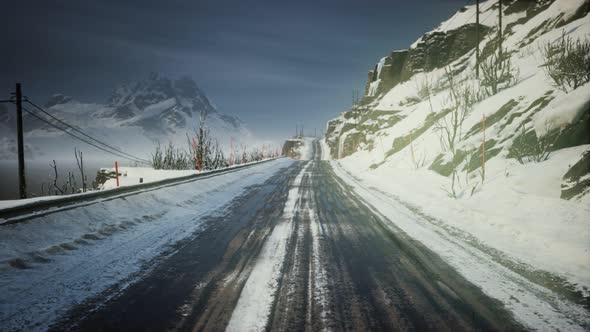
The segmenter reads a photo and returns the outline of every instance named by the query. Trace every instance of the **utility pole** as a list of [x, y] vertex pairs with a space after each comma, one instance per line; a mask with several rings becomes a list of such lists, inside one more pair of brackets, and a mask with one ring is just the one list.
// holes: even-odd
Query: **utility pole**
[[499, 58], [501, 62], [502, 56], [502, 38], [503, 40], [502, 33], [502, 8], [503, 8], [502, 4], [502, 0], [499, 0], [499, 29], [498, 36]]
[[21, 84], [16, 82], [15, 101], [16, 105], [17, 125], [17, 132], [18, 154], [18, 164], [19, 186], [19, 197], [23, 199], [27, 198], [26, 191], [25, 165], [24, 158], [24, 148], [23, 131], [22, 108], [22, 97]]
[[479, 70], [480, 52], [479, 48], [480, 40], [480, 21], [479, 14], [480, 16], [479, 6], [480, 0], [477, 0], [476, 3], [476, 78], [479, 79]]

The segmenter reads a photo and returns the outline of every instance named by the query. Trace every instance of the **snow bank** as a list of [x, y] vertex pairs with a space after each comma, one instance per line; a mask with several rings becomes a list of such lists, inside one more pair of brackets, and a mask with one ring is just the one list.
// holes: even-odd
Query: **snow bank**
[[[212, 171], [182, 170], [156, 170], [152, 168], [142, 167], [119, 167], [119, 172], [121, 175], [119, 178], [119, 187], [137, 186], [142, 183], [146, 184], [165, 180], [179, 178], [199, 174], [204, 175], [211, 174], [224, 170], [220, 169]], [[116, 191], [117, 187], [115, 178], [107, 180], [98, 190], [90, 190], [84, 193], [75, 194], [60, 196], [46, 196], [15, 200], [0, 200], [0, 210], [26, 205], [38, 202], [43, 202], [68, 198], [82, 197], [86, 195], [94, 195], [104, 190]], [[261, 161], [256, 161], [244, 164], [234, 165], [225, 169], [237, 168], [249, 165], [253, 165], [269, 161], [263, 160]], [[116, 168], [101, 168], [114, 174]], [[0, 217], [0, 224], [4, 221]], [[140, 182], [140, 178], [143, 178], [143, 182]]]
[[[139, 184], [140, 182], [140, 178], [143, 179], [143, 183], [148, 183], [168, 179], [181, 177], [200, 173], [196, 170], [158, 170], [148, 167], [119, 167], [119, 172], [121, 175], [119, 178], [119, 186], [122, 187]], [[108, 179], [101, 187], [101, 189], [110, 189], [117, 188], [116, 179]], [[110, 172], [115, 172], [115, 168], [102, 168]]]
[[575, 122], [584, 112], [590, 112], [590, 82], [567, 94], [562, 95], [556, 98], [541, 112], [536, 115], [533, 120], [535, 132], [539, 138], [543, 136], [553, 129], [560, 128]]

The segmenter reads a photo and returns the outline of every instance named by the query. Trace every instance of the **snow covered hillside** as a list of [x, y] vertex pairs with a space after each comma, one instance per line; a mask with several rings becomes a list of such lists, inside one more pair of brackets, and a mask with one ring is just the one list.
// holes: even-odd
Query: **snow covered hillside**
[[[174, 80], [152, 73], [146, 80], [117, 86], [106, 104], [84, 103], [60, 94], [55, 95], [42, 106], [54, 116], [81, 129], [88, 134], [139, 157], [146, 158], [152, 153], [157, 142], [166, 144], [170, 141], [184, 148], [187, 143], [186, 134], [194, 135], [194, 129], [199, 127], [199, 117], [201, 112], [207, 112], [206, 124], [213, 136], [217, 138], [222, 146], [229, 145], [230, 135], [239, 140], [243, 144], [250, 142], [253, 138], [243, 121], [236, 116], [223, 114], [217, 111], [192, 78], [184, 77]], [[63, 155], [70, 159], [75, 145], [86, 150], [86, 158], [100, 159], [101, 151], [86, 146], [54, 128], [24, 113], [25, 135], [27, 158], [34, 159], [43, 157], [59, 159]], [[4, 159], [16, 159], [16, 147], [13, 129], [15, 121], [13, 112], [1, 112], [0, 128], [7, 128], [0, 137], [0, 156]], [[25, 103], [25, 107], [33, 111], [36, 109]]]
[[[437, 223], [465, 237], [510, 257], [530, 271], [547, 271], [566, 280], [563, 284], [587, 299], [590, 294], [590, 92], [588, 80], [569, 86], [558, 83], [550, 77], [548, 50], [558, 51], [564, 40], [582, 44], [590, 41], [590, 0], [505, 1], [502, 10], [502, 56], [498, 52], [498, 0], [488, 0], [480, 4], [480, 73], [476, 78], [476, 40], [475, 5], [465, 7], [435, 29], [420, 38], [406, 50], [398, 50], [381, 59], [369, 73], [365, 96], [359, 103], [329, 122], [323, 144], [329, 151], [329, 156], [354, 177], [367, 186], [403, 202], [413, 209], [429, 216]], [[590, 54], [580, 54], [587, 65]]]

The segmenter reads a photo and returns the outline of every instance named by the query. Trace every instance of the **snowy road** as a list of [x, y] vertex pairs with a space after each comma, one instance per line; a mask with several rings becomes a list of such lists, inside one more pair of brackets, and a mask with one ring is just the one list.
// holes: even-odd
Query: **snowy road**
[[[252, 187], [231, 201], [223, 212], [205, 217], [201, 228], [195, 235], [177, 244], [173, 254], [154, 259], [157, 263], [148, 275], [117, 293], [102, 306], [104, 293], [69, 310], [53, 328], [83, 330], [247, 330], [408, 330], [513, 330], [522, 328], [499, 302], [484, 295], [481, 290], [468, 282], [428, 249], [402, 233], [386, 226], [382, 216], [375, 214], [333, 171], [329, 162], [314, 160], [297, 162], [260, 184]], [[315, 156], [319, 156], [319, 144], [315, 144]]]
[[0, 330], [140, 330], [144, 331], [195, 330], [259, 331], [264, 330], [470, 330], [584, 330], [590, 322], [588, 310], [498, 262], [497, 258], [405, 206], [401, 202], [362, 183], [334, 162], [321, 160], [320, 143], [309, 140], [307, 148], [312, 160], [295, 161], [284, 158], [250, 168], [108, 200], [98, 201], [63, 211], [57, 210], [21, 223], [2, 226], [0, 232]]

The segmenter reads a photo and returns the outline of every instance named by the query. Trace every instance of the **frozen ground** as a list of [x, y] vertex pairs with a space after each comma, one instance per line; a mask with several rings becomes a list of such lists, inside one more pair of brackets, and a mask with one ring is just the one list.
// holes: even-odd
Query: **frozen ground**
[[169, 251], [172, 245], [190, 236], [200, 228], [202, 216], [223, 212], [224, 206], [250, 186], [264, 181], [292, 163], [289, 159], [281, 159], [253, 167], [218, 176], [107, 201], [98, 201], [94, 204], [80, 208], [59, 212], [17, 224], [2, 226], [0, 234], [0, 323], [3, 330], [44, 330], [60, 315], [66, 312], [70, 307], [106, 290], [116, 284], [121, 288], [149, 272], [151, 259]]

